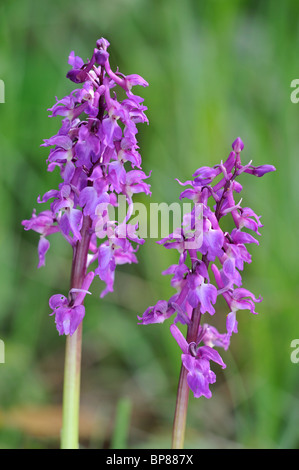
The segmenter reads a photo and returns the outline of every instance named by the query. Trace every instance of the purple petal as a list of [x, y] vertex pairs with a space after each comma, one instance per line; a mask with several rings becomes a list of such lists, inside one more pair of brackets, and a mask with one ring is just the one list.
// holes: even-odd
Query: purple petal
[[77, 240], [81, 240], [81, 236], [80, 232], [82, 225], [82, 213], [80, 210], [76, 209], [71, 209], [67, 214], [71, 231], [72, 231], [75, 239]]
[[226, 350], [228, 349], [230, 343], [230, 339], [228, 335], [226, 334], [220, 334], [216, 328], [206, 324], [203, 325], [203, 330], [201, 338], [201, 340], [206, 346], [215, 347], [213, 346], [222, 347]]
[[189, 387], [192, 391], [194, 395], [195, 398], [201, 398], [199, 397], [204, 396], [208, 399], [212, 397], [212, 393], [209, 389], [209, 383], [204, 376], [204, 375], [199, 371], [194, 374], [189, 373], [187, 376], [187, 382]]
[[81, 289], [78, 289], [78, 293], [75, 300], [74, 305], [75, 306], [76, 306], [80, 305], [83, 301], [94, 278], [94, 272], [90, 271], [86, 276], [82, 284], [82, 285]]
[[75, 54], [73, 50], [69, 55], [68, 62], [68, 64], [77, 69], [80, 69], [84, 64], [83, 60], [79, 56], [75, 56]]
[[208, 346], [203, 346], [198, 349], [198, 353], [197, 354], [198, 358], [204, 358], [210, 361], [211, 360], [214, 362], [218, 363], [222, 368], [226, 368], [226, 366], [221, 357], [219, 353], [214, 349]]
[[84, 214], [89, 215], [93, 215], [95, 211], [95, 208], [97, 204], [97, 193], [94, 187], [85, 187], [81, 192], [79, 198], [79, 203], [80, 205], [83, 209]]
[[106, 283], [106, 287], [101, 293], [99, 298], [103, 298], [107, 293], [112, 292], [113, 292], [115, 273], [115, 266], [113, 267], [102, 271], [97, 268], [94, 273], [99, 275], [100, 279]]
[[58, 307], [54, 313], [55, 313], [55, 321], [56, 327], [59, 333], [59, 335], [65, 334], [69, 334], [70, 329], [71, 309], [72, 308], [64, 307]]
[[212, 316], [215, 312], [215, 310], [212, 306], [212, 304], [215, 304], [217, 299], [217, 290], [215, 286], [211, 284], [208, 284], [204, 283], [199, 287], [197, 289], [201, 305], [200, 309], [201, 313], [209, 312]]
[[203, 372], [202, 372], [198, 366], [198, 360], [194, 357], [189, 354], [182, 354], [182, 361], [184, 366], [188, 371], [187, 380], [189, 388], [191, 389], [193, 393], [195, 398], [199, 398], [200, 396], [204, 396], [207, 398], [211, 398], [212, 394], [209, 389], [209, 382], [207, 378]]
[[269, 172], [276, 171], [276, 168], [272, 165], [260, 165], [262, 166], [254, 167], [250, 167], [244, 170], [245, 173], [253, 174], [255, 176], [260, 177]]
[[234, 151], [231, 151], [227, 159], [223, 164], [226, 169], [226, 170], [229, 174], [235, 165], [236, 161], [236, 155]]
[[189, 290], [189, 292], [187, 298], [190, 305], [194, 308], [196, 308], [198, 305], [200, 301], [200, 297], [197, 290], [195, 289], [193, 290]]
[[70, 183], [74, 175], [75, 171], [75, 166], [73, 162], [69, 161], [65, 165], [63, 173], [63, 178], [65, 183]]
[[230, 279], [233, 279], [235, 270], [235, 265], [232, 259], [228, 258], [227, 258], [223, 264], [223, 271], [226, 276]]
[[41, 144], [41, 146], [50, 146], [54, 145], [60, 147], [65, 150], [68, 150], [72, 148], [72, 141], [68, 136], [64, 135], [56, 135], [48, 139], [44, 139], [44, 144]]
[[142, 324], [147, 325], [147, 324], [162, 323], [167, 319], [174, 313], [174, 309], [169, 307], [167, 302], [163, 300], [159, 300], [155, 306], [152, 306], [147, 309], [144, 313], [142, 317], [138, 317]]
[[41, 200], [40, 196], [38, 196], [37, 202], [40, 203], [44, 203], [48, 201], [50, 199], [54, 197], [59, 197], [60, 194], [59, 191], [55, 190], [50, 190], [44, 194]]
[[243, 150], [244, 146], [244, 144], [240, 137], [239, 137], [233, 142], [232, 146], [233, 150], [237, 153], [239, 153]]
[[234, 243], [238, 244], [255, 243], [259, 246], [259, 242], [251, 235], [247, 233], [237, 229], [233, 229], [232, 234], [231, 232], [231, 237], [234, 242]]
[[108, 52], [103, 50], [99, 50], [95, 49], [94, 51], [94, 55], [96, 63], [99, 65], [104, 66], [106, 62], [109, 57], [109, 53]]
[[52, 310], [54, 310], [59, 307], [67, 305], [67, 298], [61, 294], [56, 294], [52, 296], [51, 296], [49, 300], [49, 305]]
[[170, 327], [170, 330], [172, 335], [177, 342], [179, 346], [183, 353], [187, 355], [188, 351], [188, 344], [185, 338], [179, 329], [176, 325], [172, 324]]
[[45, 256], [50, 246], [50, 242], [46, 239], [47, 238], [41, 237], [39, 241], [38, 247], [38, 251], [39, 259], [38, 268], [45, 265]]
[[140, 75], [134, 74], [130, 74], [132, 75], [127, 75], [125, 81], [126, 79], [126, 84], [127, 84], [129, 88], [136, 85], [140, 85], [144, 87], [148, 86], [148, 82], [143, 79]]
[[82, 321], [85, 315], [85, 307], [82, 305], [80, 305], [73, 308], [72, 311], [70, 322], [70, 326], [69, 333], [71, 335], [73, 335]]
[[227, 332], [230, 337], [232, 334], [233, 333], [238, 333], [238, 331], [237, 327], [238, 323], [236, 319], [236, 312], [231, 312], [227, 315], [226, 326]]
[[99, 249], [99, 267], [102, 271], [103, 270], [107, 269], [108, 266], [112, 257], [113, 257], [113, 252], [110, 246], [111, 245], [108, 245], [102, 244]]

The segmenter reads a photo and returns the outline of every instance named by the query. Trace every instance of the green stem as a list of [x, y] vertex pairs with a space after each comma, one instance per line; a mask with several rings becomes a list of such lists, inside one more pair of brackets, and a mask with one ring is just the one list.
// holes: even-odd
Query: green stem
[[[188, 372], [182, 363], [180, 374], [177, 395], [175, 413], [173, 426], [172, 443], [172, 449], [183, 449], [184, 447], [185, 434], [187, 414], [188, 409], [189, 391], [189, 387], [187, 381], [187, 376]], [[200, 309], [200, 305], [199, 307], [194, 308], [192, 314], [191, 321], [188, 327], [186, 340], [188, 344], [196, 342], [198, 333], [201, 316]]]
[[63, 402], [63, 421], [61, 439], [61, 449], [77, 449], [79, 446], [79, 415], [80, 391], [81, 352], [82, 323], [72, 336], [67, 335], [66, 342], [65, 367], [64, 379]]
[[[64, 376], [63, 399], [62, 427], [61, 438], [61, 449], [78, 449], [79, 445], [79, 419], [80, 397], [80, 383], [81, 361], [82, 331], [82, 322], [72, 336], [68, 335], [66, 339], [65, 365]], [[71, 277], [71, 288], [81, 288], [86, 274], [86, 268], [90, 237], [91, 220], [88, 216], [84, 216], [81, 232], [82, 239], [76, 243], [74, 250]]]
[[187, 383], [187, 374], [188, 372], [182, 364], [180, 374], [177, 395], [175, 414], [173, 427], [172, 444], [172, 449], [184, 449], [184, 444], [185, 434], [187, 414], [189, 394], [189, 387]]

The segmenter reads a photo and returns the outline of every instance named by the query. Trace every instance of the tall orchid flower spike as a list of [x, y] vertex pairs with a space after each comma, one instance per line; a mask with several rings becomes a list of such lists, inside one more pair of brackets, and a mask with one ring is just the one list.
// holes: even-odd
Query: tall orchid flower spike
[[[171, 284], [177, 291], [169, 301], [159, 300], [156, 305], [149, 307], [139, 319], [142, 324], [162, 323], [172, 317], [173, 321], [170, 327], [171, 333], [181, 349], [182, 362], [174, 422], [172, 447], [177, 448], [183, 447], [189, 391], [190, 389], [196, 398], [204, 396], [211, 399], [210, 385], [216, 381], [216, 375], [211, 369], [211, 361], [219, 364], [222, 368], [226, 367], [220, 355], [213, 347], [221, 347], [227, 350], [233, 333], [237, 333], [237, 317], [239, 310], [247, 310], [256, 315], [255, 304], [261, 302], [261, 297], [256, 298], [250, 291], [242, 287], [242, 273], [245, 263], [251, 263], [251, 256], [247, 249], [246, 245], [259, 242], [254, 236], [259, 236], [262, 225], [259, 217], [248, 207], [241, 207], [241, 201], [235, 202], [235, 193], [239, 194], [243, 188], [236, 179], [243, 173], [248, 173], [259, 177], [276, 170], [272, 165], [252, 166], [251, 162], [242, 166], [240, 155], [244, 147], [242, 140], [238, 138], [232, 143], [232, 149], [226, 161], [212, 167], [201, 167], [193, 175], [194, 179], [180, 184], [191, 187], [182, 192], [180, 198], [192, 199], [194, 205], [189, 217], [185, 217], [182, 227], [159, 242], [166, 248], [178, 250], [178, 264], [170, 266], [163, 274], [169, 274], [173, 276]], [[226, 332], [221, 334], [213, 327], [207, 324], [201, 325], [202, 317], [207, 314], [214, 315], [216, 311], [215, 305], [219, 296], [225, 298], [229, 311], [226, 318]], [[231, 217], [234, 227], [230, 233], [221, 228], [223, 217]], [[186, 340], [178, 327], [178, 323], [187, 324], [187, 335]], [[249, 233], [244, 229], [249, 229], [253, 234]]]
[[[50, 147], [47, 162], [49, 171], [59, 171], [60, 179], [57, 189], [51, 189], [36, 201], [40, 204], [48, 204], [47, 209], [37, 214], [34, 208], [31, 219], [22, 221], [25, 230], [33, 230], [40, 234], [38, 249], [39, 267], [44, 266], [46, 255], [50, 247], [49, 238], [58, 231], [72, 247], [73, 256], [69, 296], [54, 294], [49, 303], [59, 335], [67, 335], [62, 447], [78, 447], [78, 414], [80, 358], [82, 321], [85, 315], [84, 298], [94, 277], [98, 275], [106, 286], [100, 297], [113, 290], [116, 265], [137, 262], [136, 251], [144, 241], [135, 234], [136, 228], [129, 220], [132, 213], [134, 193], [151, 194], [150, 185], [145, 181], [149, 177], [142, 170], [142, 162], [137, 140], [137, 123], [148, 123], [142, 98], [131, 91], [136, 86], [149, 86], [141, 76], [135, 74], [126, 76], [118, 71], [113, 72], [109, 62], [108, 41], [102, 37], [97, 42], [90, 61], [85, 62], [73, 52], [68, 56], [71, 68], [66, 77], [79, 86], [68, 95], [56, 102], [50, 110], [50, 117], [62, 116], [61, 127], [56, 135], [44, 140], [43, 147]], [[123, 220], [115, 221], [110, 214], [118, 204], [119, 195], [127, 200], [128, 208]], [[118, 89], [125, 96], [121, 101], [117, 99]]]

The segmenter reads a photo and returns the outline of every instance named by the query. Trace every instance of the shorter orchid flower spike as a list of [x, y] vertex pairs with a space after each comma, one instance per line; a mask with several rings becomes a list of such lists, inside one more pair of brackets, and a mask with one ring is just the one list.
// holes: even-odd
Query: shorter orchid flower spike
[[[172, 265], [162, 273], [172, 275], [171, 284], [177, 291], [169, 301], [159, 299], [155, 306], [148, 307], [142, 316], [138, 317], [141, 324], [162, 323], [172, 318], [173, 323], [169, 329], [180, 347], [183, 367], [188, 371], [187, 382], [195, 397], [203, 396], [210, 398], [212, 394], [209, 387], [217, 378], [210, 368], [210, 361], [226, 367], [215, 347], [221, 347], [227, 351], [233, 334], [237, 332], [237, 317], [239, 310], [247, 310], [256, 315], [255, 305], [263, 300], [242, 286], [242, 274], [245, 264], [251, 263], [251, 256], [246, 246], [259, 243], [256, 236], [260, 236], [261, 219], [250, 207], [242, 207], [242, 198], [235, 202], [235, 193], [239, 194], [242, 190], [241, 184], [236, 180], [243, 173], [248, 173], [259, 177], [276, 169], [271, 165], [253, 166], [251, 161], [248, 165], [242, 165], [240, 155], [244, 148], [243, 142], [239, 136], [232, 144], [232, 150], [225, 161], [211, 167], [204, 166], [193, 172], [193, 180], [179, 183], [183, 186], [190, 186], [180, 194], [180, 199], [187, 198], [195, 204], [190, 214], [186, 214], [182, 226], [159, 242], [167, 249], [174, 249], [178, 251], [178, 264]], [[225, 319], [226, 332], [221, 334], [216, 328], [206, 323], [200, 325], [201, 318], [207, 314], [211, 316], [216, 314], [216, 304], [219, 297], [223, 297], [228, 306], [229, 311]], [[223, 217], [230, 218], [232, 226], [230, 231], [222, 228]], [[188, 343], [178, 328], [179, 323], [187, 325]], [[190, 247], [190, 237], [186, 236], [186, 227], [194, 242]], [[194, 216], [199, 205], [201, 209], [200, 217]]]

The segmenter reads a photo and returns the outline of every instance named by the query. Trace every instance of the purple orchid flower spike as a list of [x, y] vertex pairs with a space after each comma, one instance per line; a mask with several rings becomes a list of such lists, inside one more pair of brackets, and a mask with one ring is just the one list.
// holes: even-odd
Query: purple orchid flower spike
[[[49, 236], [59, 231], [72, 247], [74, 252], [71, 288], [71, 296], [74, 288], [81, 289], [86, 279], [86, 269], [94, 263], [98, 263], [91, 272], [99, 277], [106, 285], [101, 297], [113, 290], [116, 265], [127, 263], [137, 263], [136, 251], [144, 241], [135, 234], [136, 230], [129, 222], [133, 209], [133, 198], [136, 193], [151, 194], [150, 185], [145, 181], [149, 176], [142, 171], [140, 154], [136, 136], [138, 123], [148, 123], [142, 98], [133, 93], [133, 87], [149, 85], [140, 75], [134, 74], [125, 76], [118, 71], [113, 72], [110, 66], [108, 49], [109, 43], [106, 39], [102, 38], [97, 41], [91, 60], [85, 62], [72, 51], [68, 57], [71, 68], [66, 77], [80, 86], [65, 97], [57, 101], [50, 110], [52, 116], [62, 116], [62, 126], [56, 135], [44, 140], [42, 147], [51, 147], [47, 161], [49, 171], [59, 170], [62, 180], [57, 189], [50, 190], [37, 200], [39, 204], [50, 203], [50, 208], [37, 214], [34, 209], [31, 219], [21, 222], [26, 230], [33, 230], [40, 234], [40, 240], [38, 245], [39, 267], [45, 266], [45, 257], [50, 247]], [[58, 294], [51, 297], [50, 304], [59, 334], [73, 335], [86, 313], [83, 305]], [[110, 220], [108, 208], [117, 206], [118, 195], [124, 195], [128, 204], [128, 209], [124, 219], [117, 222]], [[121, 88], [126, 96], [119, 102], [117, 98], [117, 88]], [[80, 265], [81, 275], [77, 276], [78, 268], [75, 264]]]
[[[71, 51], [68, 62], [71, 67], [66, 77], [79, 86], [63, 99], [56, 99], [56, 103], [49, 109], [51, 117], [62, 116], [61, 128], [56, 135], [44, 140], [41, 146], [50, 148], [47, 160], [48, 172], [59, 171], [61, 180], [56, 189], [51, 189], [37, 199], [38, 204], [47, 204], [51, 206], [37, 215], [34, 209], [31, 219], [22, 221], [25, 230], [33, 230], [40, 235], [38, 246], [38, 267], [45, 266], [45, 258], [50, 246], [49, 237], [58, 231], [72, 247], [73, 253], [70, 288], [68, 296], [58, 293], [51, 296], [49, 304], [59, 335], [66, 335], [66, 349], [63, 403], [63, 417], [61, 448], [78, 448], [80, 365], [82, 334], [82, 322], [85, 315], [84, 299], [96, 274], [105, 285], [101, 297], [113, 291], [116, 266], [127, 263], [137, 263], [137, 250], [144, 241], [137, 235], [137, 225], [129, 222], [133, 212], [133, 199], [137, 193], [151, 194], [150, 186], [146, 180], [150, 176], [143, 172], [137, 137], [138, 123], [148, 123], [142, 98], [132, 92], [135, 85], [144, 87], [149, 84], [138, 74], [125, 75], [111, 69], [109, 61], [109, 42], [102, 38], [97, 41], [91, 59], [85, 62]], [[125, 214], [116, 221], [114, 215], [114, 210], [119, 204], [120, 195], [127, 201], [128, 207]]]
[[[226, 161], [212, 167], [203, 166], [193, 173], [193, 179], [185, 182], [177, 181], [183, 186], [191, 186], [181, 193], [180, 199], [188, 197], [194, 204], [191, 214], [185, 216], [185, 220], [192, 221], [186, 226], [194, 232], [192, 239], [195, 243], [188, 246], [184, 220], [181, 228], [158, 242], [168, 249], [177, 249], [179, 264], [171, 266], [162, 273], [173, 275], [171, 284], [177, 291], [169, 301], [159, 300], [156, 305], [149, 307], [139, 319], [141, 324], [162, 323], [172, 317], [173, 321], [170, 329], [182, 352], [182, 366], [178, 389], [177, 403], [174, 423], [173, 448], [179, 448], [182, 444], [182, 429], [185, 425], [189, 388], [196, 397], [204, 396], [211, 399], [210, 385], [215, 382], [216, 376], [210, 367], [211, 361], [225, 368], [219, 353], [213, 348], [220, 347], [227, 351], [233, 333], [237, 333], [237, 315], [239, 310], [248, 310], [256, 315], [255, 304], [261, 302], [261, 297], [257, 298], [249, 291], [242, 287], [242, 273], [245, 263], [251, 263], [251, 256], [246, 245], [259, 244], [255, 236], [261, 236], [259, 231], [262, 226], [260, 219], [250, 207], [241, 207], [242, 199], [235, 200], [235, 194], [239, 195], [243, 188], [236, 179], [243, 173], [248, 173], [259, 177], [276, 169], [271, 165], [254, 166], [250, 163], [242, 166], [240, 155], [244, 148], [244, 142], [238, 137], [232, 144], [232, 149]], [[217, 300], [220, 296], [224, 297], [229, 309], [226, 319], [226, 332], [221, 334], [212, 326], [207, 323], [201, 326], [201, 320], [204, 315], [215, 315]], [[222, 230], [222, 221], [223, 217], [230, 217], [233, 227], [230, 232]], [[178, 327], [179, 323], [187, 325], [187, 338], [185, 339]], [[200, 224], [196, 224], [194, 215], [199, 205], [201, 207]]]

